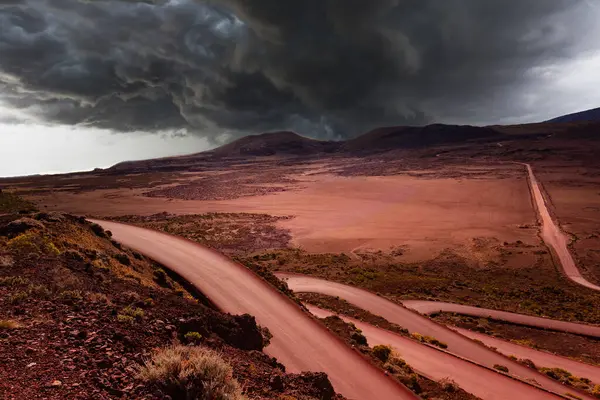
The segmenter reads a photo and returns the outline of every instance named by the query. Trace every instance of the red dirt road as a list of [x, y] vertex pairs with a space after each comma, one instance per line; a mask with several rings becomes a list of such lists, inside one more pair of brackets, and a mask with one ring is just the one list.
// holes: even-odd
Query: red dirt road
[[[331, 296], [337, 296], [355, 305], [402, 327], [407, 329], [412, 333], [417, 332], [421, 334], [434, 337], [448, 345], [448, 351], [459, 356], [490, 368], [497, 364], [508, 367], [510, 374], [526, 381], [535, 381], [542, 387], [557, 394], [563, 394], [567, 391], [574, 391], [536, 371], [516, 362], [441, 325], [410, 310], [367, 291], [353, 287], [316, 278], [286, 273], [277, 273], [278, 278], [285, 280], [290, 288], [297, 292], [306, 292], [319, 293]], [[488, 381], [489, 385], [502, 385], [502, 381], [497, 382]], [[579, 397], [592, 399], [581, 392], [576, 392]]]
[[336, 391], [351, 399], [368, 400], [417, 399], [413, 393], [382, 373], [331, 333], [322, 325], [308, 316], [295, 304], [246, 268], [209, 249], [180, 238], [150, 230], [118, 223], [96, 220], [103, 228], [112, 232], [115, 240], [152, 258], [176, 272], [205, 294], [221, 310], [234, 314], [248, 313], [254, 316], [260, 325], [268, 327], [274, 338], [264, 351], [284, 364], [289, 372], [320, 371], [327, 373]]
[[586, 280], [580, 273], [568, 248], [569, 241], [567, 237], [553, 220], [549, 212], [540, 188], [532, 169], [529, 164], [524, 164], [527, 169], [529, 178], [531, 194], [536, 206], [542, 224], [541, 235], [545, 243], [554, 250], [555, 255], [557, 256], [567, 277], [571, 280], [581, 285], [591, 289], [600, 291], [600, 287]]
[[542, 351], [519, 345], [480, 333], [456, 327], [450, 327], [459, 333], [470, 338], [482, 341], [486, 345], [496, 348], [500, 353], [508, 356], [513, 355], [518, 358], [523, 359], [529, 359], [535, 363], [538, 367], [561, 368], [570, 372], [575, 376], [588, 378], [594, 382], [600, 382], [600, 367], [575, 361], [571, 359]]
[[[549, 393], [527, 384], [482, 367], [454, 356], [380, 328], [345, 316], [339, 316], [344, 320], [353, 324], [362, 331], [370, 346], [380, 345], [391, 345], [399, 354], [414, 370], [431, 379], [438, 381], [448, 377], [466, 391], [478, 397], [488, 400], [515, 399], [539, 399], [558, 398]], [[333, 315], [333, 313], [307, 304], [310, 312], [321, 318]]]
[[431, 314], [441, 312], [446, 312], [485, 318], [490, 318], [522, 325], [545, 329], [577, 334], [593, 337], [600, 338], [600, 326], [581, 324], [543, 318], [508, 312], [443, 302], [415, 300], [406, 300], [401, 303], [406, 307], [416, 311], [422, 314]]

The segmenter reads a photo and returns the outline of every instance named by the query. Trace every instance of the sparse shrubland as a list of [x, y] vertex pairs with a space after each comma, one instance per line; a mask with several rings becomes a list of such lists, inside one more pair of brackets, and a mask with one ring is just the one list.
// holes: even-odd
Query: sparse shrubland
[[[292, 395], [306, 400], [331, 399], [332, 388], [324, 374], [286, 375], [278, 363], [260, 351], [268, 342], [270, 334], [250, 316], [233, 316], [216, 311], [201, 297], [193, 298], [175, 275], [164, 271], [162, 267], [110, 240], [110, 235], [79, 217], [56, 213], [0, 214], [0, 360], [0, 380], [13, 382], [12, 395], [16, 398], [33, 398], [42, 393], [49, 399], [78, 398], [166, 398], [163, 386], [137, 381], [135, 367], [144, 363], [144, 355], [155, 349], [169, 347], [175, 339], [219, 350], [221, 360], [225, 365], [225, 374], [212, 376], [229, 379], [234, 374], [250, 398], [260, 397], [271, 388], [268, 376], [282, 376], [281, 395]], [[254, 366], [255, 374], [245, 374], [250, 364]], [[219, 372], [209, 365], [205, 372]], [[3, 374], [10, 370], [10, 378]]]
[[140, 369], [138, 377], [143, 381], [158, 386], [167, 394], [173, 398], [207, 400], [244, 400], [240, 386], [232, 376], [233, 372], [231, 366], [217, 353], [204, 347], [175, 345], [157, 350], [152, 356]]

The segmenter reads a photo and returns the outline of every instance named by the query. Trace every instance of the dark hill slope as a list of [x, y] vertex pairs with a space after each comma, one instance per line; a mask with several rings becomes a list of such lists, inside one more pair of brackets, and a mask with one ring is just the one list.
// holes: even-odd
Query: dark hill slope
[[503, 137], [503, 134], [489, 127], [459, 126], [453, 125], [434, 124], [422, 127], [390, 127], [378, 128], [356, 138], [348, 141], [342, 147], [343, 150], [353, 152], [370, 152], [391, 150], [399, 148], [417, 148], [447, 144], [464, 142], [474, 140], [495, 140]]
[[340, 146], [340, 142], [321, 141], [307, 138], [299, 135], [293, 132], [285, 131], [280, 131], [248, 136], [242, 138], [211, 151], [212, 154], [219, 156], [233, 157], [238, 156], [261, 156], [284, 155], [306, 155], [335, 152]]
[[600, 121], [600, 108], [592, 109], [566, 115], [555, 118], [546, 122], [557, 123], [573, 122], [596, 121]]

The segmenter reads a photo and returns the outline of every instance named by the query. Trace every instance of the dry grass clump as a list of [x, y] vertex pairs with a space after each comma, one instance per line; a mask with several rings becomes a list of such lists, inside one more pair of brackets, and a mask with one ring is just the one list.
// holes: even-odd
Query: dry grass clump
[[390, 346], [382, 345], [377, 345], [373, 347], [372, 352], [375, 357], [384, 362], [386, 362], [389, 358], [392, 353], [392, 349]]
[[7, 330], [16, 329], [20, 327], [21, 326], [17, 321], [11, 320], [0, 320], [0, 330]]
[[214, 400], [246, 400], [237, 381], [233, 378], [231, 366], [227, 363], [214, 351], [198, 346], [190, 346], [173, 345], [158, 350], [140, 369], [138, 376], [141, 380], [158, 386], [173, 398], [183, 399]]

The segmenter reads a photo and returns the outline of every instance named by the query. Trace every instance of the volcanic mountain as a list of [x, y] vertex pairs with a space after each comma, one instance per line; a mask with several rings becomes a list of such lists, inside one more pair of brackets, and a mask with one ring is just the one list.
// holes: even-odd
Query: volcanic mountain
[[600, 108], [592, 109], [566, 115], [555, 118], [548, 121], [547, 122], [557, 123], [572, 122], [596, 121], [600, 121]]
[[231, 157], [240, 156], [261, 156], [284, 155], [306, 155], [322, 153], [331, 153], [337, 151], [340, 146], [340, 142], [324, 141], [316, 140], [304, 137], [290, 131], [279, 131], [247, 136], [220, 147], [210, 152], [212, 155]]
[[503, 134], [489, 127], [462, 126], [454, 125], [435, 124], [422, 127], [408, 127], [402, 126], [378, 128], [364, 134], [348, 141], [342, 147], [343, 150], [353, 152], [374, 152], [391, 150], [399, 148], [419, 148], [444, 144], [459, 143], [475, 140], [496, 140], [502, 137]]

